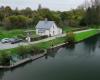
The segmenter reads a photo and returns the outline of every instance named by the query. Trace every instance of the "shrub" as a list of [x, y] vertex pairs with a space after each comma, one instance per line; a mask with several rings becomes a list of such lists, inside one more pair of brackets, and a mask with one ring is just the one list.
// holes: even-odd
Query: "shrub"
[[21, 56], [24, 56], [29, 53], [29, 51], [27, 47], [25, 46], [21, 46], [17, 48], [16, 49], [16, 53]]
[[17, 38], [19, 38], [25, 40], [26, 38], [27, 37], [23, 34], [19, 34], [18, 36], [17, 34]]
[[26, 55], [30, 55], [28, 54], [33, 55], [40, 53], [42, 53], [44, 51], [32, 45], [29, 46], [21, 46], [16, 49], [16, 53], [23, 57], [24, 58], [28, 56]]
[[7, 65], [5, 66], [10, 65], [10, 57], [9, 53], [10, 55], [9, 51], [1, 51], [0, 54], [0, 65]]
[[35, 41], [47, 38], [49, 36], [43, 35], [45, 36], [40, 36], [32, 38], [32, 41]]
[[39, 54], [43, 52], [45, 51], [42, 49], [40, 49], [33, 45], [31, 45], [29, 46], [30, 54], [33, 55]]
[[66, 37], [66, 41], [64, 41], [70, 43], [68, 44], [73, 44], [75, 41], [75, 34], [72, 32], [68, 32]]

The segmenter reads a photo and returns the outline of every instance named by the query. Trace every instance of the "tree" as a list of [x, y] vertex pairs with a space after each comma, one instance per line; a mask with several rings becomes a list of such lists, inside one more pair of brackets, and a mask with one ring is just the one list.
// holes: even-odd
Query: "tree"
[[91, 0], [91, 6], [86, 9], [86, 11], [85, 15], [81, 21], [80, 24], [82, 25], [86, 25], [84, 26], [89, 25], [100, 25], [100, 1], [98, 0]]
[[20, 12], [17, 7], [15, 8], [17, 9], [13, 10], [13, 15], [20, 15]]
[[0, 22], [2, 22], [4, 18], [4, 14], [0, 11]]
[[5, 28], [8, 29], [21, 28], [26, 28], [27, 27], [30, 20], [29, 18], [21, 15], [17, 16], [10, 16], [5, 18], [4, 23]]
[[8, 6], [6, 6], [4, 10], [5, 17], [7, 17], [11, 15], [12, 15], [12, 9]]
[[32, 12], [31, 8], [27, 7], [27, 8], [20, 11], [21, 14], [27, 17], [32, 18], [33, 14], [33, 10]]
[[75, 41], [75, 34], [73, 32], [69, 32], [66, 34], [66, 38], [65, 42], [67, 45], [67, 47], [74, 47]]
[[4, 18], [4, 6], [1, 6], [0, 9], [0, 25], [2, 25], [2, 22]]

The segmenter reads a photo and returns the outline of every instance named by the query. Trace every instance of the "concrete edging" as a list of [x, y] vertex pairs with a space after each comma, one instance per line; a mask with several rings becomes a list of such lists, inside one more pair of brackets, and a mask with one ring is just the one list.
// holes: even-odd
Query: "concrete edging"
[[15, 63], [9, 66], [0, 66], [0, 69], [11, 69], [19, 66], [26, 63], [40, 58], [44, 56], [47, 52], [47, 50], [44, 50], [44, 53], [38, 54], [40, 55], [31, 56], [30, 58], [26, 58]]

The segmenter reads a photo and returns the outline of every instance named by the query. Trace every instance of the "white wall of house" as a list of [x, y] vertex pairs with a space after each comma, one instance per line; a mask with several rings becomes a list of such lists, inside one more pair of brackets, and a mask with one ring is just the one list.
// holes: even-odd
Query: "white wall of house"
[[50, 32], [50, 30], [46, 30], [45, 33], [45, 35], [49, 36]]
[[57, 35], [58, 33], [58, 28], [54, 23], [50, 29], [50, 35], [53, 36]]
[[58, 28], [56, 24], [53, 24], [51, 28], [49, 30], [45, 30], [43, 33], [39, 33], [38, 29], [36, 29], [36, 34], [41, 36], [45, 35], [49, 36], [53, 36], [57, 35], [62, 34], [62, 29]]
[[36, 28], [36, 34], [41, 36], [46, 35], [50, 36], [49, 35], [49, 30], [45, 30], [44, 32], [40, 33], [38, 28], [37, 30]]

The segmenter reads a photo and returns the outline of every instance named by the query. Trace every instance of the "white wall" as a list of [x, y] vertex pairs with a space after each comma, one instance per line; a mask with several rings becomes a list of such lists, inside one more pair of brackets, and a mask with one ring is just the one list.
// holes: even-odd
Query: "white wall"
[[45, 33], [45, 35], [50, 36], [50, 30], [46, 30]]
[[37, 28], [36, 30], [36, 34], [41, 36], [45, 35], [49, 36], [49, 30], [45, 30], [45, 32], [41, 33], [40, 34]]
[[36, 29], [36, 34], [41, 36], [42, 35], [54, 36], [57, 35], [62, 34], [62, 29], [57, 27], [56, 23], [55, 25], [54, 23], [51, 28], [49, 29], [51, 30], [45, 30], [45, 32], [43, 33], [38, 33], [38, 29]]
[[52, 25], [51, 29], [50, 27], [50, 32], [51, 36], [53, 36], [57, 35], [62, 34], [62, 29], [60, 27], [59, 29], [55, 23], [54, 25]]
[[58, 29], [56, 25], [54, 23], [50, 29], [50, 32], [51, 36], [54, 36], [58, 34]]

